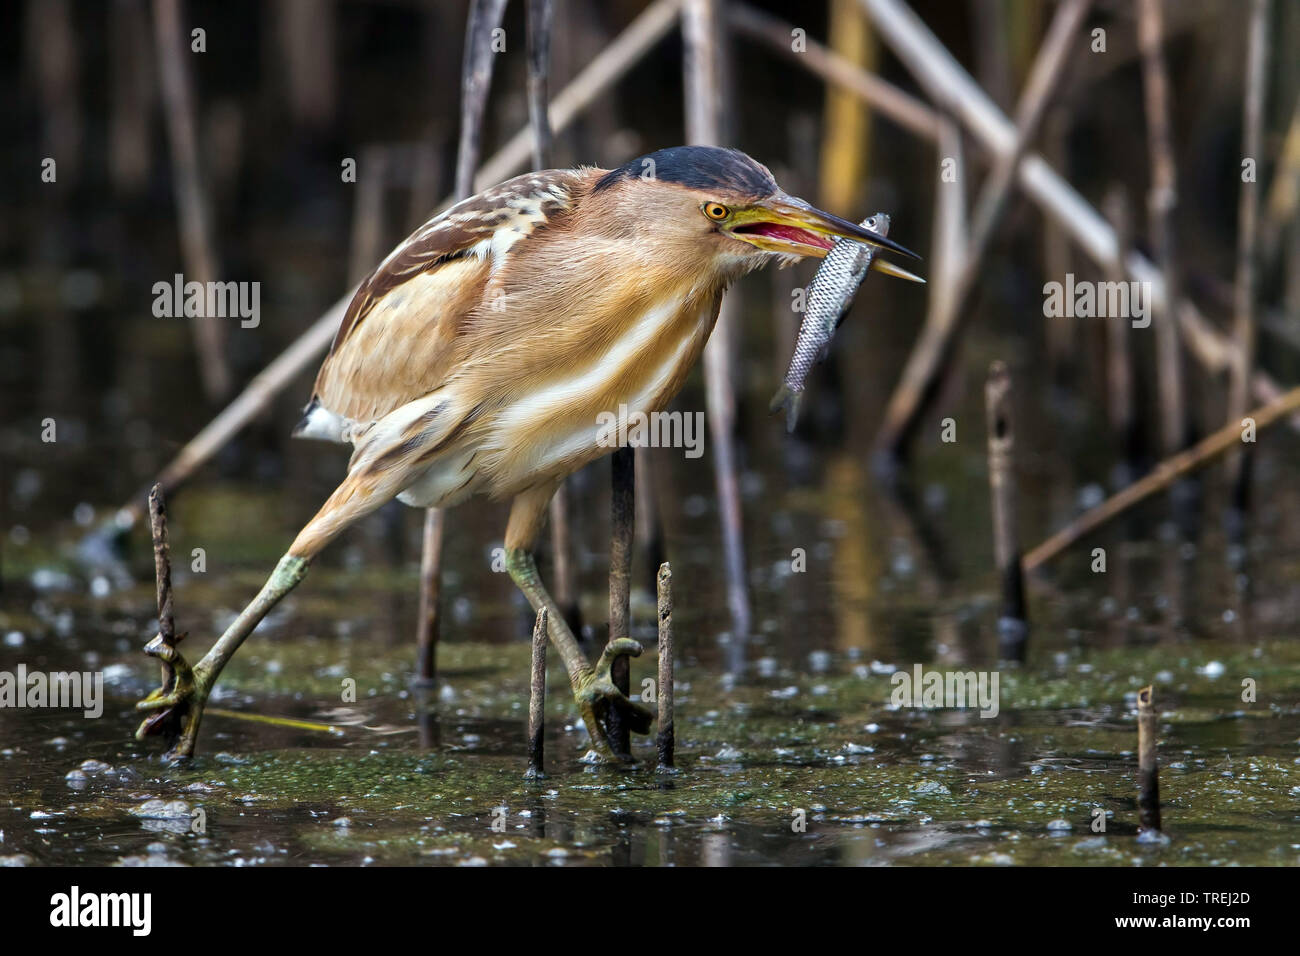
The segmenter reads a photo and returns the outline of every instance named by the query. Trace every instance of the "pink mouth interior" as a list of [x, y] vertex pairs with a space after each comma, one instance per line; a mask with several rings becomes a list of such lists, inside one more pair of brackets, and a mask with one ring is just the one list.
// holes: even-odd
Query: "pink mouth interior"
[[834, 244], [830, 238], [811, 231], [791, 226], [769, 222], [759, 222], [738, 227], [734, 232], [754, 234], [829, 250]]

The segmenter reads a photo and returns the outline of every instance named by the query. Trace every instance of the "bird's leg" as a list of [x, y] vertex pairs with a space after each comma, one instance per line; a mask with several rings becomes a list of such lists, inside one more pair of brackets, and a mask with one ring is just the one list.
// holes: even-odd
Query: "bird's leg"
[[507, 549], [506, 566], [513, 580], [536, 610], [543, 606], [547, 608], [548, 630], [550, 638], [564, 662], [578, 707], [590, 736], [593, 750], [605, 759], [626, 759], [625, 755], [614, 755], [605, 733], [605, 719], [611, 707], [618, 707], [630, 727], [638, 733], [648, 733], [653, 719], [651, 711], [642, 705], [632, 701], [615, 686], [610, 670], [615, 660], [622, 655], [639, 656], [643, 649], [639, 642], [626, 638], [613, 641], [604, 650], [594, 668], [588, 663], [552, 597], [540, 579], [532, 553], [523, 549]]
[[590, 736], [593, 750], [604, 759], [631, 759], [612, 752], [604, 728], [604, 719], [611, 707], [617, 707], [630, 728], [641, 734], [649, 733], [653, 717], [650, 709], [632, 701], [614, 685], [610, 670], [614, 660], [623, 655], [639, 656], [643, 649], [639, 642], [626, 638], [610, 642], [593, 668], [587, 661], [554, 600], [540, 579], [531, 551], [555, 485], [525, 491], [514, 499], [506, 535], [506, 568], [535, 611], [544, 606], [548, 609], [548, 634], [564, 663], [578, 707]]
[[138, 710], [156, 712], [141, 724], [136, 737], [167, 731], [176, 738], [167, 756], [173, 758], [192, 757], [205, 703], [223, 667], [271, 609], [303, 579], [312, 560], [343, 529], [388, 501], [399, 491], [405, 475], [395, 470], [380, 474], [364, 463], [349, 474], [295, 540], [255, 598], [245, 608], [200, 661], [191, 668], [174, 648], [166, 649], [155, 639], [145, 651], [170, 662], [177, 674], [172, 686], [158, 689], [136, 705]]
[[136, 705], [137, 710], [156, 712], [142, 722], [136, 733], [137, 738], [166, 731], [175, 737], [167, 756], [173, 758], [192, 757], [205, 703], [222, 669], [243, 641], [274, 606], [304, 578], [310, 559], [286, 553], [259, 593], [247, 606], [197, 665], [191, 667], [176, 649], [163, 644], [160, 638], [155, 638], [145, 649], [146, 653], [169, 662], [175, 671], [175, 679], [171, 686], [158, 689]]

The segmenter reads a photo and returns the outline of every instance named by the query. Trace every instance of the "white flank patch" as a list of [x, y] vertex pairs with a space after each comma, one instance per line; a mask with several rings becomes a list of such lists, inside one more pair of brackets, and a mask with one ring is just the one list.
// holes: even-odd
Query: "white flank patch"
[[[610, 379], [619, 375], [626, 361], [644, 349], [663, 332], [664, 327], [676, 313], [680, 305], [675, 300], [655, 306], [642, 315], [630, 329], [619, 337], [581, 376], [551, 385], [528, 395], [503, 411], [498, 419], [503, 432], [508, 434], [506, 448], [518, 441], [513, 432], [521, 430], [525, 433], [582, 397], [602, 389]], [[673, 367], [681, 350], [681, 345], [668, 364]]]
[[[583, 376], [584, 385], [554, 386], [505, 411], [502, 417], [504, 432], [513, 444], [520, 440], [515, 431], [521, 425], [527, 426], [538, 419], [548, 417], [563, 408], [564, 403], [555, 399], [561, 395], [572, 399], [601, 386], [606, 379], [617, 374], [620, 366], [602, 367], [604, 362], [599, 362]], [[641, 390], [627, 399], [625, 403], [629, 412], [646, 411], [650, 403], [662, 392], [680, 366], [699, 333], [699, 325], [685, 334], [671, 354], [667, 356]], [[584, 424], [565, 437], [548, 445], [533, 466], [537, 471], [543, 471], [598, 447], [599, 423], [593, 420], [590, 424]], [[636, 350], [627, 345], [629, 338], [625, 337], [606, 353], [605, 360], [618, 362]], [[650, 336], [641, 337], [643, 326], [661, 327], [663, 318], [656, 324], [650, 320], [666, 308], [661, 306], [648, 312], [637, 324], [638, 339], [643, 342]], [[538, 410], [538, 401], [545, 402], [545, 413]], [[677, 311], [675, 304], [667, 308], [669, 316]], [[696, 319], [701, 323], [705, 317], [703, 311]]]
[[478, 490], [476, 481], [466, 481], [470, 476], [466, 470], [474, 453], [466, 451], [449, 458], [439, 458], [422, 474], [396, 496], [399, 501], [412, 507], [450, 507], [460, 502]]

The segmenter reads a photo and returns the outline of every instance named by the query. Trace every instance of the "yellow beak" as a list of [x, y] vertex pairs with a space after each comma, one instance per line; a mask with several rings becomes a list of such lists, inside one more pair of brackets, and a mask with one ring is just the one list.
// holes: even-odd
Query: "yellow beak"
[[[803, 200], [780, 194], [773, 198], [735, 211], [726, 226], [726, 233], [766, 251], [823, 259], [833, 246], [833, 238], [846, 238], [916, 259], [921, 258], [896, 242], [849, 221], [817, 209]], [[915, 281], [924, 281], [910, 272], [888, 263], [873, 261], [873, 268], [883, 273]]]

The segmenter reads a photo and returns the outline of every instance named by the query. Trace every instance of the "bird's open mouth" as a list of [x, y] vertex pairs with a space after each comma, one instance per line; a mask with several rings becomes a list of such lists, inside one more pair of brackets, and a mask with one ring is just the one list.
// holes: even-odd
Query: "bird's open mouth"
[[754, 222], [734, 228], [733, 233], [756, 235], [787, 242], [827, 250], [834, 246], [831, 238], [809, 230], [773, 222]]
[[845, 238], [883, 250], [891, 251], [910, 258], [920, 258], [901, 245], [862, 226], [817, 209], [803, 200], [782, 193], [738, 209], [728, 222], [730, 234], [736, 239], [770, 252], [822, 258], [832, 249], [837, 238]]

